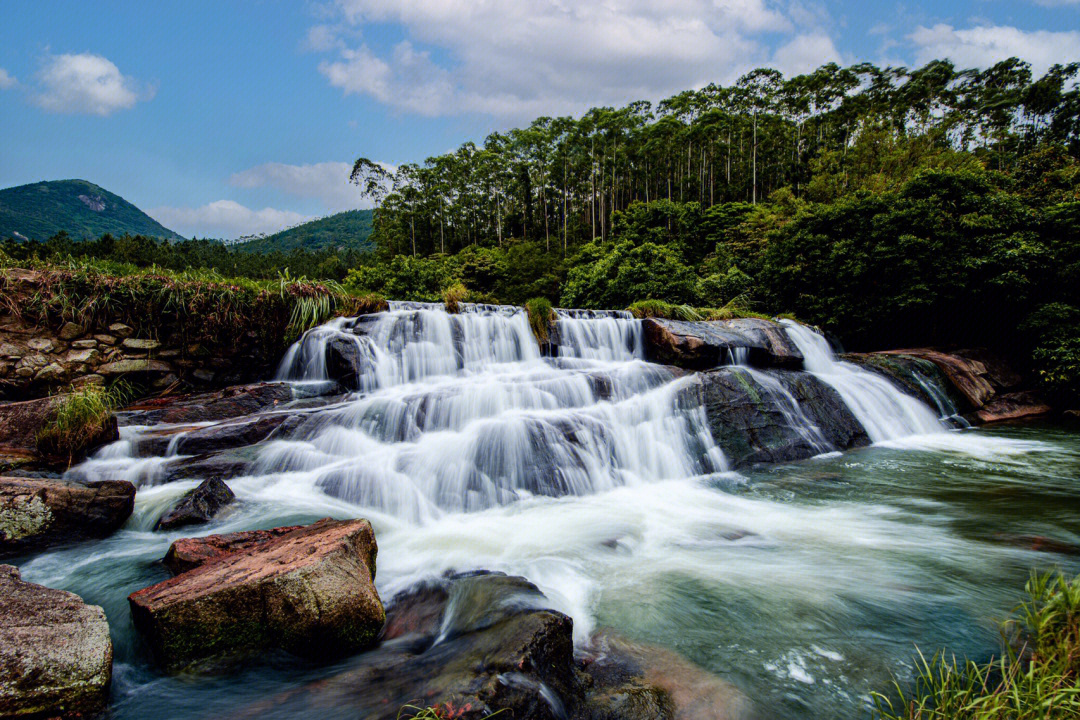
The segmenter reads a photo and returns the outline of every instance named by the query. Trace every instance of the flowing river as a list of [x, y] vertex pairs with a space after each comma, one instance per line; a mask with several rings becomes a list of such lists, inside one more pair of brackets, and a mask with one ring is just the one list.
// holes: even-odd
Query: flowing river
[[[135, 514], [122, 531], [107, 539], [41, 554], [20, 564], [26, 580], [73, 591], [106, 610], [115, 642], [114, 716], [118, 718], [204, 718], [221, 716], [335, 670], [276, 656], [233, 675], [170, 678], [155, 669], [131, 625], [126, 595], [169, 576], [158, 562], [175, 538], [309, 522], [322, 517], [367, 517], [375, 526], [379, 547], [377, 584], [383, 598], [450, 570], [488, 569], [528, 577], [575, 623], [575, 638], [583, 644], [595, 628], [612, 627], [631, 639], [671, 648], [744, 691], [761, 718], [868, 718], [871, 692], [909, 681], [916, 647], [929, 654], [944, 646], [958, 655], [986, 660], [998, 647], [995, 620], [1013, 608], [1031, 568], [1080, 570], [1080, 556], [1033, 550], [1037, 535], [1080, 545], [1080, 435], [1062, 426], [1035, 424], [956, 430], [939, 418], [942, 412], [902, 393], [885, 378], [836, 360], [823, 338], [804, 326], [785, 327], [813, 374], [835, 389], [875, 444], [858, 450], [834, 453], [791, 395], [768, 371], [745, 369], [821, 455], [803, 461], [736, 471], [710, 436], [703, 407], [689, 400], [696, 377], [644, 362], [640, 322], [616, 313], [561, 312], [558, 357], [545, 357], [518, 308], [472, 306], [452, 317], [438, 307], [398, 303], [386, 314], [334, 321], [309, 332], [284, 358], [278, 377], [295, 384], [299, 419], [274, 439], [255, 445], [249, 473], [228, 483], [241, 501], [234, 511], [204, 528], [154, 532], [156, 518], [197, 480], [161, 482], [160, 467], [173, 456], [143, 457], [139, 451], [140, 426], [122, 427], [122, 439], [71, 472], [82, 477], [129, 479], [138, 485]], [[330, 384], [325, 351], [329, 342], [346, 342], [358, 359], [355, 394], [318, 397]]]

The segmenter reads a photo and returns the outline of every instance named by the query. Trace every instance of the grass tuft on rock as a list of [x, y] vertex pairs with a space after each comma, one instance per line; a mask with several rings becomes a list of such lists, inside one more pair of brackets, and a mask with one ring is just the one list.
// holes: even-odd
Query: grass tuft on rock
[[548, 341], [550, 324], [555, 321], [556, 316], [551, 302], [545, 298], [539, 297], [527, 300], [524, 306], [528, 316], [530, 326], [534, 335], [539, 343], [543, 344]]
[[128, 392], [125, 385], [116, 384], [109, 388], [91, 383], [77, 388], [73, 388], [58, 399], [49, 420], [38, 433], [36, 439], [39, 452], [47, 457], [65, 457], [69, 461], [82, 456], [101, 439], [111, 422], [112, 412], [128, 400]]
[[442, 296], [447, 313], [456, 314], [460, 311], [460, 303], [464, 302], [470, 293], [462, 283], [458, 282], [443, 290]]
[[960, 661], [941, 650], [928, 661], [920, 651], [916, 664], [918, 675], [909, 695], [896, 681], [891, 695], [873, 694], [880, 720], [1038, 720], [1080, 717], [1080, 575], [1070, 581], [1064, 574], [1033, 574], [1025, 587], [1029, 598], [1015, 610], [1011, 619], [1003, 624], [1003, 653], [1000, 658], [981, 664], [970, 660]]

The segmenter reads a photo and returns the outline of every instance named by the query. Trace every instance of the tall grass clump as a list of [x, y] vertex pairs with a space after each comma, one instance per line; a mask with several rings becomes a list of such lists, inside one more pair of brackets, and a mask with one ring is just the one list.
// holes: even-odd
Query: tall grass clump
[[549, 336], [549, 326], [557, 319], [551, 302], [545, 298], [538, 297], [528, 300], [524, 305], [532, 332], [540, 344], [547, 343]]
[[637, 318], [654, 318], [690, 321], [698, 321], [703, 319], [696, 309], [688, 305], [674, 304], [659, 300], [642, 300], [629, 305], [628, 310]]
[[468, 296], [468, 290], [461, 282], [457, 282], [445, 289], [442, 294], [442, 298], [447, 312], [451, 314], [457, 314], [460, 310], [460, 303], [464, 302]]
[[92, 384], [71, 388], [57, 400], [47, 422], [36, 436], [38, 451], [45, 456], [67, 458], [69, 462], [84, 455], [86, 451], [102, 440], [112, 421], [112, 412], [129, 400], [130, 392], [125, 385], [118, 383], [109, 388]]
[[1080, 575], [1070, 581], [1064, 574], [1033, 574], [1026, 585], [1028, 599], [1015, 610], [1011, 619], [1003, 624], [1003, 651], [1001, 657], [982, 664], [970, 660], [960, 661], [942, 651], [927, 660], [920, 651], [916, 664], [918, 673], [914, 688], [909, 694], [895, 681], [892, 697], [875, 693], [874, 698], [880, 720], [1047, 720], [1061, 718], [1080, 718]]

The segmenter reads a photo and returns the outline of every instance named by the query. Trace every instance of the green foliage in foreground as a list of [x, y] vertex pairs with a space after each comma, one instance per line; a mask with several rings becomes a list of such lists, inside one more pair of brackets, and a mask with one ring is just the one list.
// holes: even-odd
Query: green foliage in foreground
[[1020, 605], [1004, 629], [1006, 640], [1002, 657], [984, 664], [969, 661], [961, 662], [940, 652], [928, 661], [919, 653], [918, 675], [913, 693], [907, 695], [897, 683], [893, 697], [875, 694], [877, 709], [882, 720], [1039, 720], [1080, 717], [1080, 576], [1070, 581], [1063, 575], [1033, 575], [1026, 586], [1028, 600]]
[[66, 458], [70, 461], [85, 454], [86, 450], [100, 438], [110, 420], [112, 412], [130, 399], [126, 386], [118, 383], [108, 388], [92, 384], [85, 385], [80, 388], [72, 388], [58, 400], [49, 420], [39, 432], [36, 439], [39, 451], [46, 456]]

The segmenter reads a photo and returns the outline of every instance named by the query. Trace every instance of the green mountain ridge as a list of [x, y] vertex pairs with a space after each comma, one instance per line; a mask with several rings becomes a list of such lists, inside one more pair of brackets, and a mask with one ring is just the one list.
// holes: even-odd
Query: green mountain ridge
[[0, 238], [44, 240], [62, 231], [77, 239], [97, 238], [106, 233], [117, 235], [141, 235], [172, 240], [183, 240], [182, 236], [160, 224], [133, 204], [93, 183], [78, 179], [39, 182], [0, 190]]
[[371, 239], [373, 210], [349, 210], [305, 223], [271, 235], [235, 244], [235, 248], [241, 251], [263, 253], [278, 251], [286, 252], [301, 248], [309, 251], [327, 249], [354, 249], [363, 251], [373, 248]]

